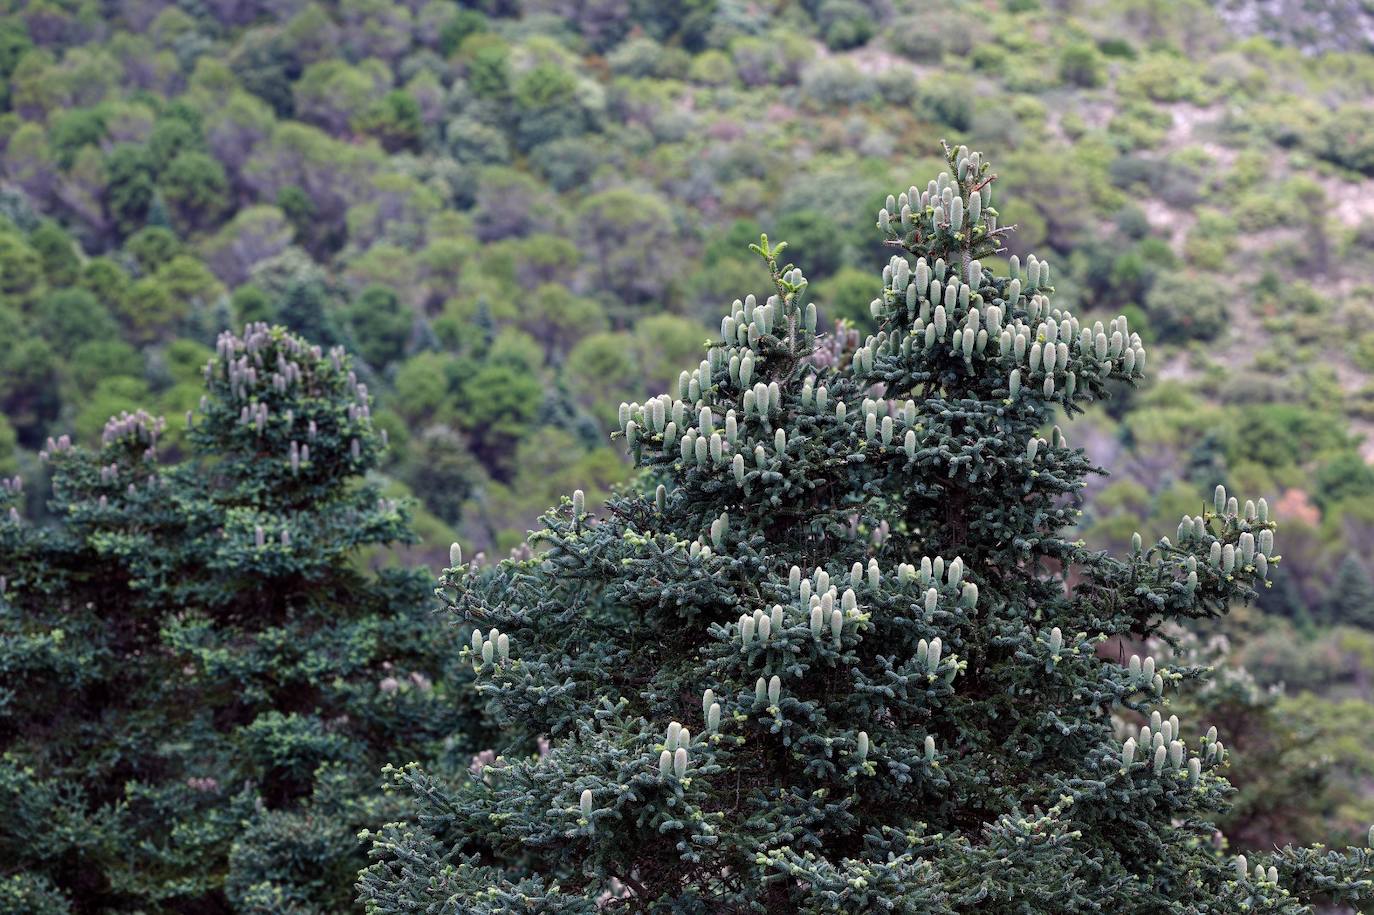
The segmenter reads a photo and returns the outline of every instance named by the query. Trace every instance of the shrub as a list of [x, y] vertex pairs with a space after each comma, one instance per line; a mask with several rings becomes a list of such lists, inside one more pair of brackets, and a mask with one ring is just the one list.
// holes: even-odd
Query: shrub
[[1081, 87], [1098, 87], [1105, 81], [1105, 68], [1101, 56], [1091, 43], [1079, 42], [1066, 46], [1060, 54], [1059, 63], [1059, 75], [1064, 82]]
[[1369, 175], [1374, 175], [1374, 107], [1350, 104], [1343, 106], [1332, 113], [1316, 134], [1313, 142], [1317, 155], [1344, 167]]
[[1228, 294], [1222, 284], [1205, 274], [1189, 275], [1179, 272], [1167, 272], [1158, 276], [1146, 296], [1144, 307], [1151, 327], [1161, 342], [1207, 341], [1218, 337], [1227, 327]]

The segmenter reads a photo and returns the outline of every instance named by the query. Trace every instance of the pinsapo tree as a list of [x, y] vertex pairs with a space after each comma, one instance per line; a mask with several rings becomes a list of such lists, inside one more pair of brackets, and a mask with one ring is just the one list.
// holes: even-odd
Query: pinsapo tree
[[1005, 237], [993, 196], [996, 176], [980, 154], [946, 147], [947, 172], [887, 200], [876, 226], [893, 252], [872, 310], [878, 330], [850, 353], [820, 341], [805, 278], [765, 236], [757, 246], [775, 288], [734, 303], [699, 366], [682, 374], [675, 392], [621, 407], [618, 431], [644, 482], [589, 515], [580, 492], [544, 516], [529, 556], [474, 568], [456, 550], [436, 592], [474, 631], [468, 651], [480, 693], [507, 730], [504, 752], [457, 783], [413, 766], [388, 772], [395, 789], [414, 793], [413, 816], [370, 834], [375, 859], [359, 886], [369, 912], [543, 912], [1302, 913], [1319, 899], [1358, 904], [1374, 899], [1374, 858], [1367, 849], [1296, 848], [1234, 856], [1212, 820], [1228, 801], [1227, 752], [1217, 728], [1171, 715], [1170, 694], [1208, 670], [1097, 651], [1112, 637], [1167, 637], [1165, 626], [1220, 615], [1261, 588], [1277, 556], [1268, 506], [1230, 498], [1222, 489], [1174, 532], [1117, 557], [1088, 549], [1072, 534], [1086, 477], [1099, 471], [1055, 424], [1145, 375], [1146, 352], [1124, 318], [1089, 324], [1056, 306], [1049, 262], [1002, 256]]
[[434, 632], [427, 575], [386, 562], [368, 568], [388, 544], [412, 541], [407, 504], [385, 497], [368, 475], [385, 447], [385, 434], [372, 424], [370, 396], [341, 350], [327, 352], [282, 329], [254, 323], [241, 335], [224, 333], [205, 371], [205, 397], [186, 423], [184, 459], [169, 454], [164, 420], [141, 411], [111, 418], [96, 449], [51, 439], [44, 454], [52, 474], [51, 524], [33, 524], [20, 515], [18, 477], [0, 495], [0, 765], [0, 911], [54, 915], [71, 912], [337, 912], [350, 907], [357, 870], [366, 863], [355, 833], [391, 809], [376, 780], [382, 764], [426, 758], [430, 766], [467, 766], [467, 705], [444, 695], [453, 678], [468, 678], [454, 631]]

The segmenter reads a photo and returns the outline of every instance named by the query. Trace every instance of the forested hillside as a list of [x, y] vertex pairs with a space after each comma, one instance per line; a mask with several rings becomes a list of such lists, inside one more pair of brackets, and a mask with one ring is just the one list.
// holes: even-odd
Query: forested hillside
[[1243, 789], [1231, 832], [1253, 842], [1331, 840], [1374, 817], [1374, 365], [1374, 18], [1364, 4], [1110, 0], [919, 3], [908, 0], [685, 0], [564, 0], [267, 2], [263, 0], [10, 0], [0, 29], [0, 475], [24, 479], [6, 498], [35, 529], [63, 521], [49, 439], [100, 450], [112, 415], [165, 415], [156, 445], [162, 462], [220, 460], [197, 447], [187, 413], [199, 409], [221, 331], [278, 323], [323, 352], [342, 346], [388, 445], [352, 467], [381, 498], [415, 501], [415, 535], [364, 539], [356, 564], [438, 563], [452, 539], [490, 558], [518, 549], [541, 512], [577, 487], [594, 508], [633, 472], [621, 448], [610, 447], [619, 405], [669, 388], [703, 358], [724, 306], [743, 293], [769, 294], [770, 276], [748, 247], [762, 233], [788, 242], [840, 363], [874, 330], [885, 248], [872, 225], [889, 192], [944, 169], [939, 140], [994, 152], [1008, 253], [1054, 260], [1056, 301], [1089, 322], [1124, 315], [1152, 353], [1149, 381], [1120, 389], [1074, 424], [1074, 441], [1113, 475], [1090, 477], [1079, 534], [1091, 548], [1127, 550], [1135, 531], [1172, 530], [1181, 514], [1199, 512], [1218, 481], [1275, 507], [1284, 553], [1255, 602], [1177, 651], [1230, 660], [1228, 689], [1196, 700], [1228, 709], [1257, 748], [1231, 778]]

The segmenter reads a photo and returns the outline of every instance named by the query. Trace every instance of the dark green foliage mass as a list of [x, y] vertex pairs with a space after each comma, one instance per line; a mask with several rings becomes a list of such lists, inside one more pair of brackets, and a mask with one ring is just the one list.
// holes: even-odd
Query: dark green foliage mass
[[1049, 262], [1002, 256], [1005, 238], [989, 164], [960, 146], [936, 179], [888, 198], [877, 225], [892, 254], [871, 308], [879, 329], [851, 352], [824, 345], [804, 277], [765, 236], [757, 247], [775, 287], [765, 298], [736, 300], [698, 367], [683, 372], [674, 392], [620, 408], [620, 435], [643, 479], [591, 514], [580, 491], [544, 516], [526, 554], [489, 566], [464, 563], [456, 547], [437, 593], [474, 631], [465, 655], [477, 671], [477, 688], [505, 729], [501, 755], [458, 782], [415, 765], [389, 771], [395, 788], [414, 793], [414, 816], [372, 834], [375, 861], [360, 886], [369, 912], [537, 912], [1304, 913], [1317, 901], [1374, 902], [1374, 855], [1364, 848], [1282, 850], [1233, 858], [1213, 821], [1229, 804], [1228, 755], [1215, 727], [1171, 715], [1171, 703], [1209, 670], [1169, 656], [1120, 659], [1101, 649], [1109, 640], [1166, 637], [1175, 624], [1216, 618], [1266, 585], [1277, 527], [1265, 502], [1241, 504], [1218, 486], [1213, 503], [1149, 546], [1137, 539], [1124, 558], [1089, 549], [1072, 535], [1087, 478], [1101, 472], [1053, 423], [1145, 375], [1146, 352], [1124, 318], [1087, 324], [1056, 305]]
[[[50, 439], [45, 453], [52, 478], [51, 525], [34, 526], [15, 511], [0, 522], [0, 550], [5, 557], [0, 602], [0, 858], [5, 862], [0, 909], [9, 912], [337, 912], [349, 907], [354, 876], [364, 860], [355, 833], [395, 808], [378, 789], [376, 773], [383, 763], [425, 759], [443, 768], [462, 757], [467, 704], [447, 691], [462, 678], [454, 632], [434, 632], [424, 576], [386, 564], [384, 546], [411, 541], [407, 506], [383, 497], [367, 477], [386, 447], [370, 416], [371, 398], [341, 351], [324, 352], [282, 329], [250, 324], [242, 337], [224, 333], [204, 370], [205, 394], [180, 436], [185, 459], [168, 463], [165, 421], [140, 411], [110, 419], [97, 450]], [[20, 504], [20, 485], [6, 481], [6, 509]]]

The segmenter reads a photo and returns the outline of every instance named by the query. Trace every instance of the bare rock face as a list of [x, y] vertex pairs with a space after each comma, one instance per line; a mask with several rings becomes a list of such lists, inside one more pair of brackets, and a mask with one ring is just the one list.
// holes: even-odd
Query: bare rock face
[[1221, 0], [1215, 4], [1217, 14], [1233, 32], [1246, 36], [1259, 35], [1283, 45], [1295, 47], [1308, 54], [1328, 52], [1358, 52], [1374, 50], [1374, 8], [1357, 0]]

